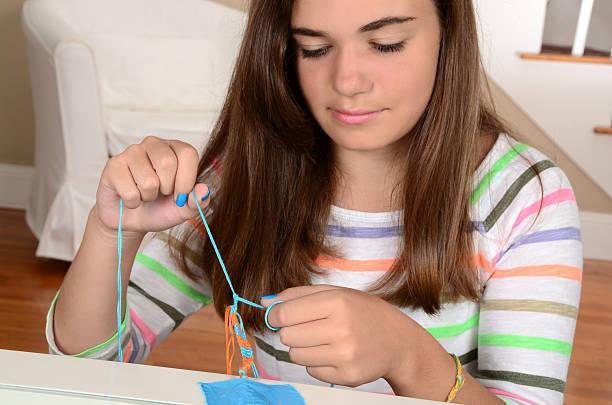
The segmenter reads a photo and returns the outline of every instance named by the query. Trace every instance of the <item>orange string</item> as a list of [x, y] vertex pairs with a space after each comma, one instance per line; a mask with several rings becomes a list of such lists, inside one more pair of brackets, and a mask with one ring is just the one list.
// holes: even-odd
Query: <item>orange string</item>
[[225, 323], [226, 351], [226, 371], [228, 375], [232, 375], [232, 363], [234, 355], [235, 346], [234, 339], [238, 341], [239, 346], [253, 352], [253, 356], [249, 358], [242, 356], [242, 367], [239, 368], [247, 375], [248, 375], [249, 370], [253, 371], [254, 357], [254, 352], [248, 339], [244, 339], [240, 335], [235, 333], [234, 328], [236, 325], [240, 329], [240, 323], [236, 314], [237, 313], [231, 311], [231, 306], [227, 306], [225, 313]]
[[231, 323], [231, 319], [230, 312], [232, 307], [228, 306], [225, 312], [225, 334], [226, 356], [226, 374], [231, 375], [232, 373], [232, 362], [234, 355], [234, 340], [232, 337], [233, 332]]

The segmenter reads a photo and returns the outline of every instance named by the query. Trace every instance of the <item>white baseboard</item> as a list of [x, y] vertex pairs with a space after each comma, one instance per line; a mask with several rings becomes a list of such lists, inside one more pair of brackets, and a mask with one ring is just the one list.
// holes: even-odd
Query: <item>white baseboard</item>
[[[612, 261], [612, 215], [589, 212], [580, 212], [581, 219], [584, 257], [590, 259]], [[24, 166], [5, 164], [0, 164], [0, 208], [6, 208], [25, 209], [27, 205], [27, 201], [30, 193], [32, 181], [33, 168], [29, 166]]]
[[0, 163], [0, 208], [6, 208], [25, 209], [27, 205], [32, 183], [33, 168], [30, 166], [25, 166]]
[[608, 214], [595, 213], [591, 212], [580, 212], [581, 220], [584, 257], [590, 259], [612, 261], [612, 215]]

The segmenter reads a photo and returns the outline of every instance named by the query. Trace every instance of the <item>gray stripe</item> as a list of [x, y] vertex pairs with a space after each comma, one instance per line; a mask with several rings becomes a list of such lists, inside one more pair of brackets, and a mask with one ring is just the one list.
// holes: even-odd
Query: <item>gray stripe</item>
[[348, 227], [336, 225], [329, 225], [327, 228], [327, 235], [336, 237], [357, 238], [366, 239], [385, 238], [399, 236], [403, 234], [403, 226], [381, 227]]
[[543, 160], [525, 170], [509, 188], [499, 202], [488, 216], [484, 222], [485, 230], [488, 232], [495, 224], [514, 200], [525, 185], [529, 183], [534, 178], [544, 171], [551, 168], [556, 167], [553, 162], [547, 160]]
[[464, 366], [474, 361], [478, 360], [478, 349], [476, 348], [458, 357], [460, 361], [463, 366]]
[[281, 361], [289, 363], [294, 364], [291, 360], [288, 352], [276, 349], [271, 345], [259, 338], [255, 336], [255, 342], [259, 349], [272, 356], [278, 361]]
[[480, 310], [483, 311], [522, 311], [546, 313], [564, 316], [575, 319], [577, 318], [578, 308], [574, 306], [551, 301], [525, 300], [482, 300]]
[[562, 380], [550, 377], [541, 376], [501, 370], [478, 370], [474, 376], [475, 378], [492, 380], [505, 381], [521, 385], [536, 387], [557, 391], [563, 394], [565, 387], [565, 382]]
[[176, 309], [170, 305], [154, 297], [147, 292], [131, 280], [129, 282], [129, 286], [142, 295], [147, 299], [154, 304], [159, 308], [169, 317], [174, 321], [173, 331], [181, 324], [185, 317], [185, 316]]

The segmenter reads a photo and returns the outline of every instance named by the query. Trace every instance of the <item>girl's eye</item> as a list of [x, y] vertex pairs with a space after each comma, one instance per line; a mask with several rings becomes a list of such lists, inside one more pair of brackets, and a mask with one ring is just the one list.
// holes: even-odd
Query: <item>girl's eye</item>
[[303, 58], [317, 58], [323, 56], [327, 53], [330, 48], [330, 46], [326, 46], [328, 47], [325, 47], [313, 50], [302, 49], [302, 54]]
[[371, 45], [378, 51], [383, 53], [398, 52], [402, 51], [405, 47], [405, 42], [399, 42], [401, 43], [391, 44], [382, 44], [372, 43]]
[[[405, 47], [405, 41], [399, 43], [393, 44], [385, 44], [371, 43], [372, 47], [379, 52], [384, 53], [398, 52], [402, 51]], [[303, 58], [316, 58], [321, 57], [327, 54], [331, 46], [327, 46], [325, 47], [313, 50], [302, 49], [302, 54]]]

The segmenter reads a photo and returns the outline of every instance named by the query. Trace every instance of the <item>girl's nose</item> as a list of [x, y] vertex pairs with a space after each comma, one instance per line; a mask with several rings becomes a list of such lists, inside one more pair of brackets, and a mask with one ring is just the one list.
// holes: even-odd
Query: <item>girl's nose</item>
[[335, 57], [333, 68], [333, 73], [332, 78], [334, 90], [343, 96], [348, 97], [352, 97], [370, 91], [373, 83], [369, 80], [365, 71], [365, 63], [355, 50], [345, 49], [341, 50], [339, 49]]

